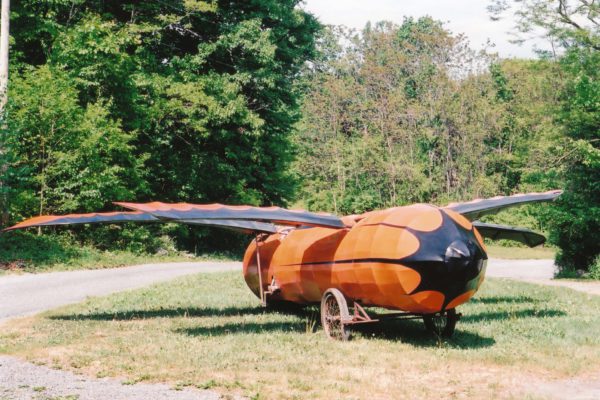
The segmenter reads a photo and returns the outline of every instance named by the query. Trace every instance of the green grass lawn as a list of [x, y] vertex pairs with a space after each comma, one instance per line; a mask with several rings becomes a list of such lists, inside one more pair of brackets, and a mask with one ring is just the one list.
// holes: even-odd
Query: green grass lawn
[[600, 373], [600, 298], [562, 288], [546, 287], [504, 280], [488, 280], [474, 299], [459, 310], [464, 314], [453, 339], [441, 342], [426, 333], [420, 321], [394, 321], [355, 333], [355, 339], [345, 344], [327, 339], [320, 328], [312, 329], [318, 315], [311, 310], [298, 314], [278, 313], [262, 309], [237, 272], [193, 276], [143, 289], [93, 299], [37, 316], [9, 322], [0, 333], [0, 353], [17, 355], [35, 362], [100, 377], [115, 376], [127, 383], [146, 381], [170, 382], [174, 387], [189, 386], [215, 389], [225, 394], [236, 393], [263, 399], [345, 398], [350, 399], [424, 397], [523, 398], [527, 382], [590, 376]]
[[141, 251], [112, 250], [108, 251], [101, 250], [88, 244], [81, 244], [68, 235], [39, 235], [29, 232], [11, 232], [0, 236], [0, 274], [26, 272], [30, 273], [87, 269], [113, 268], [123, 266], [150, 263], [185, 261], [230, 261], [236, 257], [215, 253], [203, 255], [194, 255], [177, 251], [170, 241], [166, 239], [165, 249], [156, 254], [148, 254]]
[[549, 247], [537, 247], [533, 248], [523, 247], [506, 247], [495, 245], [486, 245], [489, 257], [493, 258], [508, 259], [554, 259], [556, 254], [556, 249]]
[[137, 254], [125, 251], [94, 251], [83, 257], [70, 259], [65, 261], [46, 264], [27, 264], [23, 267], [18, 267], [12, 270], [10, 265], [7, 270], [0, 270], [2, 274], [23, 272], [32, 273], [37, 273], [76, 270], [89, 269], [94, 269], [115, 268], [124, 266], [166, 262], [204, 261], [217, 259], [217, 257], [192, 257], [176, 254], [160, 256], [145, 254]]
[[101, 251], [94, 249], [83, 249], [82, 254], [65, 260], [47, 263], [26, 263], [22, 266], [17, 264], [16, 268], [9, 264], [3, 267], [7, 269], [0, 269], [0, 276], [6, 274], [26, 272], [27, 273], [35, 273], [90, 269], [98, 269], [113, 268], [151, 263], [174, 262], [228, 261], [233, 260], [229, 257], [224, 255], [215, 254], [196, 256], [181, 254], [155, 255], [147, 254], [137, 254], [126, 251]]

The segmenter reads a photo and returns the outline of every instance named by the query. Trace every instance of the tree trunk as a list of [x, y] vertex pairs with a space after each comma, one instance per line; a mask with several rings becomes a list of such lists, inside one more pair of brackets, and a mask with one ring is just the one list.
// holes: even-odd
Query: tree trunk
[[[2, 0], [1, 6], [0, 23], [0, 123], [4, 124], [4, 109], [7, 102], [8, 96], [7, 92], [8, 88], [9, 45], [9, 31], [10, 9], [10, 0]], [[0, 167], [0, 209], [1, 213], [0, 220], [2, 226], [7, 226], [9, 221], [8, 207], [5, 183], [3, 177], [8, 166], [4, 162]], [[6, 150], [0, 143], [0, 158], [3, 158]]]
[[0, 22], [0, 114], [2, 114], [7, 101], [9, 54], [9, 30], [10, 8], [10, 0], [2, 0]]

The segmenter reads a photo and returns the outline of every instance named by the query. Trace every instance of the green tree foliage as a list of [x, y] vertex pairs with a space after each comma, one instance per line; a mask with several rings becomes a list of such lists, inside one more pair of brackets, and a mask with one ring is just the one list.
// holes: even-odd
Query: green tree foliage
[[[520, 189], [543, 188], [547, 184], [533, 174], [546, 162], [544, 147], [534, 144], [551, 124], [549, 106], [556, 96], [552, 78], [554, 71], [550, 62], [502, 61], [471, 51], [463, 37], [451, 34], [440, 23], [429, 18], [408, 19], [400, 26], [389, 23], [368, 25], [360, 35], [332, 31], [321, 41], [323, 60], [310, 71], [305, 104], [305, 116], [300, 125], [297, 140], [301, 149], [295, 170], [305, 178], [301, 198], [310, 208], [331, 210], [348, 214], [414, 202], [444, 202], [513, 192]], [[337, 42], [350, 44], [343, 47]]]
[[569, 269], [586, 269], [594, 264], [600, 253], [600, 243], [597, 238], [600, 228], [600, 51], [583, 47], [576, 47], [568, 50], [561, 62], [567, 81], [563, 94], [562, 108], [559, 118], [566, 137], [563, 142], [561, 158], [566, 162], [563, 174], [566, 181], [566, 191], [560, 200], [551, 220], [553, 231], [552, 238], [561, 249], [557, 259], [558, 264]]
[[11, 190], [11, 207], [15, 218], [32, 215], [83, 210], [101, 209], [116, 198], [130, 198], [143, 189], [142, 170], [143, 159], [133, 155], [131, 142], [136, 138], [121, 129], [119, 122], [111, 119], [105, 106], [100, 103], [90, 103], [84, 108], [78, 102], [77, 92], [68, 76], [63, 72], [45, 65], [38, 68], [29, 69], [11, 82], [12, 93], [5, 130], [3, 134], [5, 147], [13, 158], [7, 183]]
[[[555, 211], [531, 206], [496, 217], [496, 221], [546, 230], [552, 227], [552, 239], [563, 249], [559, 259], [562, 266], [583, 268], [598, 259], [598, 143], [599, 109], [598, 3], [581, 0], [490, 1], [494, 18], [514, 11], [519, 35], [541, 32], [563, 49], [539, 60], [502, 60], [485, 53], [472, 51], [463, 36], [450, 33], [441, 23], [430, 18], [407, 19], [400, 25], [385, 22], [369, 25], [359, 34], [336, 28], [323, 31], [315, 18], [298, 8], [299, 0], [179, 0], [175, 1], [23, 0], [13, 6], [10, 101], [1, 131], [2, 193], [7, 195], [13, 221], [41, 213], [85, 212], [111, 208], [114, 200], [152, 200], [286, 205], [296, 197], [309, 208], [347, 214], [413, 202], [437, 203], [525, 191], [565, 187], [567, 191]], [[153, 239], [166, 233], [175, 236], [191, 250], [207, 231], [178, 226], [132, 227], [126, 225], [74, 230], [82, 238], [104, 248], [116, 246], [140, 250], [156, 247]], [[218, 239], [199, 243], [230, 247], [234, 241]]]
[[[9, 122], [3, 136], [10, 148], [10, 198], [13, 220], [40, 213], [97, 210], [110, 207], [110, 201], [128, 199], [173, 201], [247, 203], [259, 205], [285, 204], [293, 194], [295, 182], [288, 168], [294, 154], [289, 137], [299, 117], [299, 93], [294, 83], [305, 61], [313, 57], [315, 34], [321, 27], [314, 18], [297, 7], [299, 0], [205, 1], [192, 0], [168, 1], [164, 0], [111, 2], [92, 0], [63, 0], [41, 1], [23, 0], [13, 7], [11, 26], [14, 39], [11, 103], [7, 116]], [[194, 237], [183, 227], [178, 234], [181, 239]]]
[[548, 153], [554, 164], [547, 169], [540, 170], [537, 175], [543, 179], [560, 181], [566, 190], [554, 210], [545, 217], [552, 230], [551, 240], [561, 248], [556, 262], [565, 269], [588, 269], [597, 263], [600, 252], [598, 237], [600, 223], [600, 88], [599, 78], [600, 62], [600, 4], [594, 1], [580, 0], [554, 0], [550, 1], [534, 0], [521, 1], [495, 0], [489, 5], [493, 18], [499, 18], [510, 12], [517, 17], [516, 32], [522, 40], [524, 35], [537, 31], [560, 47], [557, 56], [560, 73], [559, 99], [554, 120], [560, 134], [552, 143]]

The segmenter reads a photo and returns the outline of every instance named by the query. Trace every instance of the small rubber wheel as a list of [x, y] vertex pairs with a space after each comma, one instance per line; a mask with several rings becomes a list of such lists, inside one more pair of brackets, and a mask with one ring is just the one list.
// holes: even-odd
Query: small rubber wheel
[[439, 337], [450, 338], [453, 336], [458, 318], [455, 309], [449, 309], [445, 313], [424, 315], [423, 319], [426, 329]]
[[346, 299], [338, 289], [330, 288], [323, 295], [321, 302], [321, 322], [326, 335], [330, 338], [343, 341], [349, 340], [351, 334], [346, 323], [350, 318]]

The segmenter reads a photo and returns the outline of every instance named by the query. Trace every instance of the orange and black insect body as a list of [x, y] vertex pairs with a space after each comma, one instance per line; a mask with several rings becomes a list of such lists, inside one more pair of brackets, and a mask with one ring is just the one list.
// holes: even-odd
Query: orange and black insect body
[[[336, 288], [352, 301], [417, 313], [433, 313], [456, 307], [469, 299], [476, 291], [483, 279], [487, 257], [483, 242], [470, 222], [458, 214], [429, 205], [415, 205], [395, 208], [360, 216], [353, 226], [343, 231], [316, 227], [293, 230], [285, 235], [272, 235], [260, 245], [260, 253], [264, 290], [273, 284], [280, 290], [270, 299], [307, 303], [319, 302], [326, 289]], [[259, 297], [256, 245], [251, 243], [244, 259], [244, 273], [249, 286]]]

